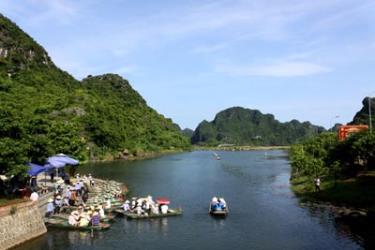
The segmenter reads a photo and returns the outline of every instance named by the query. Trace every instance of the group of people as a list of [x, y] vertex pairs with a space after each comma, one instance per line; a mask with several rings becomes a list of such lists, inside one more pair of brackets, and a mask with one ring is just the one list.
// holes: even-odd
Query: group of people
[[127, 200], [124, 202], [123, 206], [123, 210], [126, 212], [134, 213], [138, 215], [162, 214], [164, 214], [168, 213], [168, 204], [166, 203], [154, 202], [151, 196], [148, 196], [144, 198], [139, 198], [133, 197], [131, 201]]
[[80, 205], [77, 210], [72, 211], [68, 218], [68, 222], [71, 226], [80, 227], [94, 226], [98, 226], [100, 225], [100, 221], [102, 218], [106, 218], [105, 212], [103, 206], [101, 205], [96, 206], [96, 207], [92, 206], [88, 208], [86, 208], [81, 205]]
[[226, 201], [222, 198], [213, 197], [211, 201], [211, 209], [215, 211], [221, 210], [225, 210], [226, 208]]
[[88, 198], [88, 194], [89, 192], [88, 187], [94, 185], [94, 181], [92, 180], [91, 173], [88, 177], [84, 175], [82, 179], [79, 174], [77, 174], [75, 183], [70, 183], [73, 185], [65, 185], [67, 184], [56, 182], [54, 197], [48, 200], [46, 217], [48, 217], [53, 214], [58, 214], [67, 207], [74, 206], [78, 204], [83, 204], [83, 205], [87, 202]]

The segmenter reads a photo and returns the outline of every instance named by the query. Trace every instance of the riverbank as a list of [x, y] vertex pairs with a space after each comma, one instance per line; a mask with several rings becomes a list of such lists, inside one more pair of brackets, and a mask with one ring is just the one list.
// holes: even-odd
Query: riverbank
[[193, 150], [203, 150], [210, 151], [208, 150], [217, 151], [244, 151], [263, 150], [287, 150], [291, 147], [287, 146], [252, 146], [248, 145], [250, 146], [193, 146]]
[[314, 181], [307, 177], [300, 177], [291, 180], [291, 188], [297, 196], [301, 198], [303, 202], [307, 201], [315, 203], [328, 203], [338, 207], [347, 207], [369, 211], [375, 211], [375, 172], [366, 172], [368, 173], [363, 173], [354, 178], [341, 179], [337, 180], [329, 179], [322, 179], [321, 187], [321, 191], [315, 193]]
[[133, 153], [130, 153], [127, 149], [122, 152], [117, 152], [115, 153], [109, 152], [103, 155], [97, 156], [90, 156], [90, 158], [86, 161], [82, 161], [82, 165], [83, 164], [90, 162], [105, 162], [117, 160], [125, 160], [132, 161], [149, 159], [162, 156], [165, 155], [184, 152], [186, 151], [190, 151], [190, 149], [182, 150], [184, 149], [167, 149], [169, 150], [151, 151], [137, 151]]

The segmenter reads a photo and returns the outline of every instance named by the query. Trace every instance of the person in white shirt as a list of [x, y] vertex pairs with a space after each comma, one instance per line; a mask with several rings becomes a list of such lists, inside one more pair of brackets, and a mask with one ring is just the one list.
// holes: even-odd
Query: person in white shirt
[[69, 224], [73, 226], [78, 226], [79, 224], [79, 215], [78, 211], [73, 211], [69, 217], [68, 220]]
[[168, 210], [168, 206], [166, 205], [161, 205], [160, 210], [161, 208], [161, 213], [163, 214], [167, 214]]
[[130, 203], [127, 199], [123, 205], [123, 208], [125, 212], [129, 211], [130, 210], [130, 206], [129, 203]]
[[34, 202], [38, 201], [39, 197], [38, 193], [34, 190], [31, 195], [30, 198], [30, 200]]

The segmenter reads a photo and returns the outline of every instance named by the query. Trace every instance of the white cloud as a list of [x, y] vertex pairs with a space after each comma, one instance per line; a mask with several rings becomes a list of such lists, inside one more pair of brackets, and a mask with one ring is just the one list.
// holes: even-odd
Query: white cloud
[[27, 25], [31, 26], [36, 25], [40, 25], [46, 23], [56, 23], [62, 25], [64, 25], [72, 23], [75, 17], [78, 17], [81, 9], [82, 9], [81, 2], [70, 0], [25, 0], [20, 3], [16, 4], [14, 0], [1, 0], [0, 7], [5, 13], [11, 17], [27, 17]]
[[[0, 8], [21, 20], [25, 25], [41, 30], [46, 26], [67, 25], [76, 25], [81, 28], [82, 33], [76, 33], [68, 40], [60, 39], [61, 43], [48, 47], [60, 50], [60, 54], [66, 54], [66, 60], [55, 59], [57, 64], [70, 71], [80, 70], [68, 67], [65, 61], [79, 61], [83, 65], [91, 65], [95, 57], [103, 57], [107, 59], [130, 58], [137, 52], [152, 48], [166, 47], [177, 42], [196, 41], [203, 36], [210, 36], [219, 39], [200, 42], [201, 46], [193, 47], [192, 52], [197, 54], [212, 53], [231, 49], [230, 53], [236, 53], [241, 54], [245, 48], [236, 45], [257, 41], [273, 43], [285, 43], [285, 48], [297, 47], [301, 50], [311, 50], [320, 49], [312, 55], [297, 54], [284, 60], [288, 62], [246, 66], [231, 71], [249, 72], [256, 75], [291, 76], [316, 74], [329, 71], [327, 67], [320, 66], [319, 62], [321, 58], [328, 62], [327, 57], [339, 57], [341, 52], [335, 47], [341, 47], [334, 33], [319, 33], [321, 26], [329, 26], [331, 30], [337, 23], [344, 27], [347, 22], [355, 22], [356, 18], [351, 18], [353, 11], [359, 17], [363, 11], [368, 11], [374, 7], [366, 1], [346, 0], [344, 6], [342, 0], [324, 0], [308, 1], [292, 0], [286, 1], [272, 0], [268, 1], [260, 0], [242, 0], [236, 1], [220, 0], [203, 3], [199, 1], [173, 5], [164, 9], [162, 5], [158, 12], [148, 13], [142, 10], [143, 15], [135, 16], [125, 11], [124, 16], [129, 15], [128, 19], [122, 19], [110, 18], [110, 14], [103, 10], [102, 14], [104, 18], [96, 23], [77, 23], [78, 19], [85, 19], [87, 13], [97, 14], [102, 10], [96, 6], [99, 1], [85, 0], [23, 0], [23, 4], [18, 4], [13, 0], [0, 0]], [[119, 9], [127, 7], [126, 1], [117, 1], [109, 3]], [[354, 11], [348, 10], [348, 6], [357, 6]], [[51, 56], [58, 53], [50, 51]], [[277, 54], [277, 49], [270, 47]], [[263, 56], [260, 51], [256, 56]], [[353, 46], [359, 45], [352, 41]], [[323, 54], [321, 48], [326, 48]], [[367, 10], [361, 6], [368, 6]], [[312, 61], [319, 63], [308, 63]], [[230, 67], [226, 66], [228, 72]]]
[[291, 62], [285, 61], [287, 62], [282, 62], [273, 64], [261, 65], [218, 65], [215, 70], [222, 73], [238, 76], [256, 76], [279, 77], [292, 77], [313, 75], [322, 73], [326, 73], [331, 71], [331, 69], [317, 64], [306, 62], [297, 61]]

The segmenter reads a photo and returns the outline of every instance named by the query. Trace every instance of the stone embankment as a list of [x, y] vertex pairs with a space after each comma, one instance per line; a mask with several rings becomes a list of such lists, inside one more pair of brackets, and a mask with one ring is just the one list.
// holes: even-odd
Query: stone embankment
[[25, 201], [17, 204], [6, 206], [0, 208], [0, 250], [7, 249], [15, 246], [42, 235], [47, 232], [40, 210], [38, 202]]

